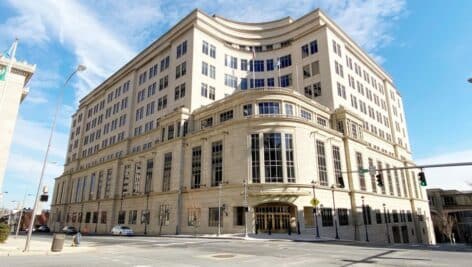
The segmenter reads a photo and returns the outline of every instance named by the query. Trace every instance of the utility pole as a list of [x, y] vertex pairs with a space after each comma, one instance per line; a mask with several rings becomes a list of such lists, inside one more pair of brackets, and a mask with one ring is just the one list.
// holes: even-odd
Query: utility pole
[[362, 202], [363, 216], [364, 220], [364, 224], [366, 237], [366, 241], [369, 242], [368, 231], [367, 226], [368, 220], [366, 212], [366, 208], [364, 202], [364, 198], [366, 197], [362, 196], [361, 195]]
[[[320, 238], [319, 228], [318, 224], [317, 213], [317, 205], [312, 205], [314, 206], [313, 210], [315, 222], [316, 233], [316, 237], [319, 238]], [[314, 201], [316, 201], [315, 187], [316, 183], [314, 180], [310, 183], [312, 183], [313, 195]]]

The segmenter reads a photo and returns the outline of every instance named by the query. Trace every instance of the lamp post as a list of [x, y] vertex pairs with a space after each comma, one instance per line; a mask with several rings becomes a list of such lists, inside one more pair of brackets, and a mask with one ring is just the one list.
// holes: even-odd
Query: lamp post
[[336, 186], [334, 184], [331, 186], [332, 192], [333, 209], [333, 211], [335, 215], [334, 219], [335, 229], [335, 238], [338, 239], [339, 239], [339, 236], [337, 222], [338, 214], [336, 210], [335, 201], [334, 193]]
[[29, 196], [33, 196], [33, 194], [30, 194], [25, 192], [22, 204], [19, 218], [18, 223], [18, 225], [16, 231], [15, 237], [16, 239], [19, 233], [19, 229], [21, 226], [21, 222], [23, 214], [23, 213], [25, 206], [26, 197]]
[[[316, 232], [315, 233], [317, 238], [320, 238], [319, 228], [318, 223], [317, 214], [317, 210], [316, 206], [318, 205], [314, 205], [313, 211], [314, 215], [315, 223]], [[314, 180], [310, 183], [312, 184], [313, 196], [316, 202], [316, 197], [315, 190], [316, 182]]]
[[364, 203], [364, 198], [366, 197], [362, 196], [361, 195], [362, 203], [363, 214], [365, 230], [366, 237], [366, 241], [369, 242], [368, 232], [367, 225], [367, 218], [366, 209]]
[[32, 212], [32, 218], [28, 229], [28, 233], [25, 245], [24, 252], [29, 251], [31, 236], [34, 223], [36, 210], [39, 203], [39, 198], [41, 193], [41, 189], [49, 152], [55, 127], [58, 114], [60, 110], [64, 93], [64, 89], [73, 76], [78, 72], [86, 70], [86, 67], [83, 65], [78, 65], [76, 69], [70, 74], [64, 83], [60, 91], [59, 98], [57, 103], [55, 112], [52, 123], [47, 147], [43, 163], [37, 190], [35, 201]]
[[387, 218], [386, 205], [387, 204], [383, 203], [384, 215], [384, 217], [386, 225], [386, 232], [388, 243], [391, 243], [389, 232], [388, 222]]

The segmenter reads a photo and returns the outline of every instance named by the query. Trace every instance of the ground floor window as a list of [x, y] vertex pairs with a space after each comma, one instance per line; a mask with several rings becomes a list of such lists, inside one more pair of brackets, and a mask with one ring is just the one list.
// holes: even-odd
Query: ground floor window
[[245, 225], [245, 207], [234, 207], [234, 225], [241, 226]]
[[91, 212], [86, 212], [85, 219], [85, 223], [90, 223], [91, 217]]
[[98, 223], [98, 212], [93, 212], [93, 220], [92, 218], [93, 222], [94, 223]]
[[141, 213], [141, 224], [149, 224], [150, 216], [150, 211], [148, 210], [142, 210]]
[[106, 224], [107, 222], [107, 213], [106, 211], [102, 211], [101, 213], [101, 217], [100, 222], [102, 224]]
[[220, 215], [220, 224], [222, 227], [223, 223], [222, 212], [220, 212], [218, 211], [218, 207], [209, 208], [208, 226], [213, 227], [218, 226], [218, 215]]
[[123, 224], [125, 223], [126, 211], [120, 211], [118, 215], [118, 224]]
[[163, 204], [160, 206], [159, 213], [159, 224], [162, 225], [169, 225], [170, 221], [170, 208], [168, 204]]
[[322, 226], [333, 226], [333, 222], [332, 209], [330, 208], [321, 208], [322, 222]]
[[189, 208], [188, 211], [188, 226], [197, 227], [200, 225], [200, 208]]
[[377, 224], [381, 224], [382, 223], [382, 219], [380, 210], [377, 210], [376, 213], [376, 222]]
[[349, 224], [348, 213], [348, 209], [342, 208], [340, 208], [336, 211], [338, 212], [339, 224], [342, 225], [347, 225]]
[[132, 210], [129, 212], [128, 223], [129, 224], [136, 224], [137, 218], [137, 210]]

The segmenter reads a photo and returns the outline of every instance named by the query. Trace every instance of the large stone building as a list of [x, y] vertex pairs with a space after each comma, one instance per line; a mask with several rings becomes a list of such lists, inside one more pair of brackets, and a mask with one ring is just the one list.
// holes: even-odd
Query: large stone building
[[[3, 192], [2, 187], [10, 149], [19, 108], [19, 106], [27, 95], [29, 90], [25, 87], [35, 71], [36, 66], [23, 62], [17, 61], [14, 57], [14, 50], [11, 57], [0, 55], [0, 192]], [[14, 48], [16, 51], [16, 41], [11, 50]], [[0, 194], [0, 198], [3, 198], [2, 194]]]
[[[445, 190], [437, 188], [434, 189], [428, 189], [427, 193], [431, 208], [431, 216], [434, 223], [438, 223], [442, 220], [434, 220], [440, 218], [444, 219], [446, 215], [454, 218], [453, 224], [454, 224], [452, 229], [457, 243], [472, 243], [472, 191]], [[434, 227], [437, 242], [449, 242], [446, 236], [439, 230], [439, 226], [435, 224]]]
[[[401, 95], [394, 86], [392, 78], [363, 51], [331, 20], [318, 9], [296, 20], [288, 18], [262, 23], [244, 23], [232, 21], [195, 10], [81, 100], [78, 110], [73, 116], [65, 172], [56, 179], [52, 204], [51, 227], [56, 230], [65, 225], [74, 225], [84, 231], [105, 233], [117, 224], [128, 224], [135, 232], [148, 234], [173, 233], [218, 233], [244, 233], [247, 214], [247, 227], [251, 233], [258, 231], [288, 232], [288, 228], [312, 235], [318, 223], [321, 237], [334, 237], [336, 229], [342, 239], [368, 240], [378, 242], [413, 242], [434, 243], [426, 193], [419, 185], [414, 171], [393, 170], [392, 167], [413, 166]], [[374, 174], [357, 172], [359, 168], [365, 169], [370, 166], [392, 169], [383, 173], [384, 187], [377, 186]], [[311, 203], [314, 193], [320, 202], [315, 223]], [[245, 181], [247, 185], [248, 214], [245, 211]]]

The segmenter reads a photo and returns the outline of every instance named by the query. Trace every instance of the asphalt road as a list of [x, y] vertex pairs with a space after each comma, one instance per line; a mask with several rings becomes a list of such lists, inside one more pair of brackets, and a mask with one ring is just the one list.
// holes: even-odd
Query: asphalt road
[[[95, 247], [95, 251], [82, 253], [35, 256], [17, 256], [3, 257], [0, 261], [0, 266], [101, 266], [134, 266], [138, 267], [151, 266], [256, 266], [389, 266], [469, 266], [472, 261], [472, 252], [433, 251], [429, 249], [385, 247], [376, 247], [357, 245], [346, 243], [320, 243], [281, 241], [258, 241], [187, 238], [151, 237], [84, 236], [81, 246]], [[38, 236], [33, 238], [52, 238], [49, 236]]]

